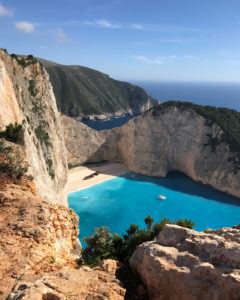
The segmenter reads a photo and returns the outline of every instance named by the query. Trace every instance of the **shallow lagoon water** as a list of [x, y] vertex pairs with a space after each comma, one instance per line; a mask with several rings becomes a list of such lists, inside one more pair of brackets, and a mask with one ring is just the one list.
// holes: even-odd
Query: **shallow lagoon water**
[[[68, 194], [69, 206], [80, 216], [80, 238], [83, 243], [83, 238], [93, 233], [95, 227], [106, 226], [116, 233], [123, 234], [126, 228], [131, 224], [136, 224], [143, 228], [144, 224], [144, 219], [146, 215], [150, 215], [157, 221], [164, 217], [174, 220], [182, 218], [187, 218], [192, 220], [195, 224], [195, 229], [200, 230], [211, 228], [215, 229], [226, 226], [232, 226], [240, 223], [240, 200], [220, 192], [214, 189], [195, 182], [183, 174], [177, 173], [170, 173], [167, 178], [153, 178], [129, 173], [124, 176], [118, 177], [76, 192]], [[158, 200], [159, 194], [166, 196], [167, 200]]]

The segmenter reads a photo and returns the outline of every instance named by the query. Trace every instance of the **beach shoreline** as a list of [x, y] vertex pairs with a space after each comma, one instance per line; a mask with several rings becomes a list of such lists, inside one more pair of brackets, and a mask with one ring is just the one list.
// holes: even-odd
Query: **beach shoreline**
[[[76, 192], [81, 190], [95, 185], [125, 174], [129, 172], [127, 168], [123, 164], [119, 163], [105, 162], [103, 163], [93, 164], [84, 166], [80, 166], [69, 169], [68, 174], [68, 179], [66, 187], [68, 194]], [[92, 174], [98, 170], [99, 174], [89, 179], [85, 180], [83, 178]]]

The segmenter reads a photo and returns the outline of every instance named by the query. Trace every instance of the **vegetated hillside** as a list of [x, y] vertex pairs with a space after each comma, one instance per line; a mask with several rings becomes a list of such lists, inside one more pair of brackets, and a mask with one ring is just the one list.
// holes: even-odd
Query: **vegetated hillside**
[[71, 117], [79, 117], [94, 115], [99, 115], [114, 116], [118, 115], [131, 114], [135, 115], [141, 113], [152, 106], [157, 103], [143, 89], [139, 87], [126, 82], [115, 80], [111, 78], [107, 75], [98, 71], [82, 66], [70, 66], [62, 65], [41, 59], [39, 59], [49, 74], [56, 98], [59, 111]]

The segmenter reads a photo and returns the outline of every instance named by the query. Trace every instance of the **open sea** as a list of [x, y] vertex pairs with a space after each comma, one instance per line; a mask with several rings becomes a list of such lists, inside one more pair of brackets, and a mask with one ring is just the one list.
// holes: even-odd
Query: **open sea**
[[[147, 215], [151, 215], [157, 223], [161, 218], [166, 217], [173, 221], [181, 218], [187, 218], [193, 221], [197, 230], [202, 230], [208, 228], [216, 229], [226, 226], [230, 226], [240, 224], [240, 200], [209, 187], [195, 182], [188, 177], [180, 173], [170, 173], [167, 178], [153, 178], [132, 173], [124, 175], [73, 193], [70, 193], [68, 198], [70, 207], [77, 213], [80, 218], [80, 239], [84, 247], [83, 237], [88, 236], [93, 233], [95, 227], [106, 226], [116, 233], [123, 234], [126, 228], [131, 224], [136, 224], [143, 228], [144, 224], [144, 219]], [[165, 195], [167, 200], [158, 200], [159, 195]]]
[[[189, 101], [197, 104], [231, 108], [240, 111], [240, 83], [214, 83], [192, 82], [141, 82], [131, 82], [144, 88], [152, 97], [161, 102], [172, 100]], [[103, 130], [121, 126], [129, 120], [130, 116], [125, 116], [123, 117], [110, 119], [105, 121], [101, 120], [93, 121], [84, 121], [85, 124], [90, 127], [97, 130]]]

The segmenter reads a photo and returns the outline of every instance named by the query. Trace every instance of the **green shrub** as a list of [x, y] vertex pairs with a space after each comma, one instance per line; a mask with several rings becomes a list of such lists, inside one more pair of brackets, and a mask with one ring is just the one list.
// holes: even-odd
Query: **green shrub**
[[5, 140], [0, 140], [0, 173], [4, 173], [14, 179], [19, 179], [27, 172], [28, 168], [28, 164], [26, 163], [24, 153], [21, 147], [16, 145], [10, 146], [6, 142]]
[[167, 223], [172, 224], [177, 224], [177, 225], [189, 228], [193, 228], [193, 222], [187, 219], [182, 219], [172, 222], [168, 219], [164, 218], [158, 223], [154, 224], [154, 220], [148, 215], [144, 220], [147, 228], [141, 229], [135, 224], [131, 224], [126, 230], [122, 237], [118, 234], [114, 234], [106, 227], [95, 228], [95, 234], [85, 238], [84, 239], [87, 245], [83, 252], [83, 260], [85, 264], [92, 266], [96, 266], [101, 260], [109, 258], [116, 259], [120, 261], [125, 262], [129, 259], [138, 245], [144, 242], [152, 240], [156, 237]]
[[32, 80], [29, 80], [29, 84], [28, 89], [29, 93], [34, 97], [38, 94], [37, 93], [36, 83], [34, 79], [30, 79]]
[[41, 143], [46, 145], [47, 147], [51, 145], [50, 141], [49, 140], [49, 135], [47, 131], [46, 132], [43, 126], [39, 125], [35, 130], [35, 133], [38, 139]]
[[20, 124], [15, 123], [15, 125], [12, 124], [12, 123], [7, 126], [6, 127], [5, 131], [1, 131], [0, 134], [0, 138], [3, 138], [11, 142], [19, 144], [23, 144], [24, 140], [24, 131], [22, 125]]

